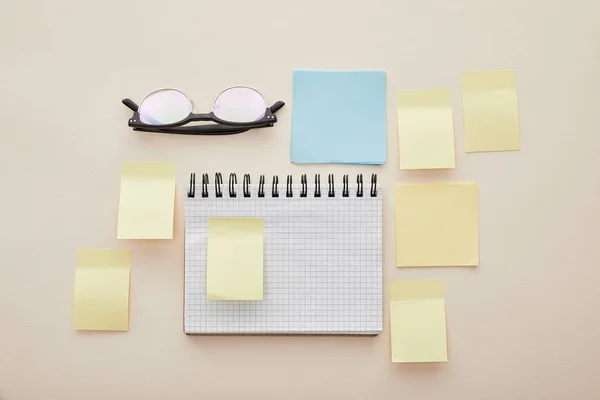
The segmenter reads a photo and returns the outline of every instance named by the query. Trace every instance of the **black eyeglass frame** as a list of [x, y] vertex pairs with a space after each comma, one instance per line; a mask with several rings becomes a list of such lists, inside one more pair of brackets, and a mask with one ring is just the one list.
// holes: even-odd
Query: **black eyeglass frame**
[[[271, 127], [278, 121], [275, 113], [286, 104], [282, 101], [277, 101], [270, 107], [265, 110], [265, 115], [260, 120], [251, 122], [241, 123], [225, 121], [215, 116], [213, 112], [205, 114], [196, 114], [192, 113], [185, 119], [176, 123], [170, 124], [156, 125], [146, 124], [140, 121], [138, 112], [139, 106], [132, 99], [124, 98], [122, 103], [134, 112], [133, 116], [129, 119], [128, 124], [133, 130], [160, 133], [182, 134], [199, 135], [227, 135], [241, 133], [254, 128]], [[209, 121], [214, 122], [217, 124], [207, 125], [181, 126], [196, 121]]]

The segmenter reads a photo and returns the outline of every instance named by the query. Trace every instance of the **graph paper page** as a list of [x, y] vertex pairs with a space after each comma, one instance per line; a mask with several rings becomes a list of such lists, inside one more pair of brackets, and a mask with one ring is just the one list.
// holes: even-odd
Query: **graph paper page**
[[[251, 198], [242, 197], [242, 185], [236, 185], [237, 198], [228, 197], [227, 185], [223, 185], [223, 198], [217, 198], [211, 184], [208, 198], [201, 197], [201, 185], [196, 185], [196, 197], [185, 199], [185, 288], [184, 331], [188, 334], [347, 334], [372, 335], [382, 332], [382, 207], [380, 189], [375, 197], [370, 197], [368, 184], [363, 197], [356, 197], [356, 185], [349, 185], [350, 197], [342, 197], [342, 185], [336, 185], [335, 197], [327, 197], [327, 185], [321, 185], [322, 198], [313, 197], [314, 185], [308, 185], [308, 197], [299, 197], [301, 185], [293, 185], [293, 198], [285, 197], [285, 185], [279, 185], [279, 198], [271, 197], [271, 185], [265, 185], [265, 197], [258, 198], [258, 185], [250, 185]], [[264, 296], [262, 301], [236, 301], [206, 300], [206, 258], [208, 234], [208, 217], [264, 217]]]

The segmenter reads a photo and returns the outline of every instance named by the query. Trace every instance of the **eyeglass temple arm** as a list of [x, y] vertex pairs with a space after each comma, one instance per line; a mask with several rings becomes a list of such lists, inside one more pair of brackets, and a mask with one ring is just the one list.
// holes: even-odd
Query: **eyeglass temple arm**
[[[135, 102], [130, 99], [126, 98], [122, 100], [122, 103], [134, 112], [137, 112], [139, 107], [138, 106]], [[270, 108], [271, 112], [274, 113], [280, 109], [286, 104], [282, 101], [277, 101], [277, 102], [273, 104]]]
[[282, 101], [276, 101], [270, 108], [271, 112], [274, 113], [275, 113], [285, 105], [286, 104]]
[[122, 103], [134, 112], [137, 112], [139, 107], [138, 106], [135, 102], [130, 99], [126, 98], [122, 100]]

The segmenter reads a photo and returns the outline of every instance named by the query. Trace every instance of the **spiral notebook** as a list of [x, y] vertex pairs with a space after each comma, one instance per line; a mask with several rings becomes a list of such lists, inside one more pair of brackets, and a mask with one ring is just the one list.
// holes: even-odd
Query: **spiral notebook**
[[[224, 183], [221, 174], [216, 174], [213, 183], [205, 173], [198, 185], [192, 173], [185, 201], [185, 270], [184, 333], [189, 334], [309, 334], [376, 335], [382, 331], [382, 213], [381, 190], [377, 185], [377, 175], [371, 175], [371, 181], [364, 184], [362, 174], [351, 180], [345, 174], [339, 183], [332, 174], [321, 184], [319, 174], [309, 181], [306, 175], [302, 175], [299, 183], [293, 183], [293, 176], [287, 176], [284, 184], [277, 175], [267, 181], [264, 176], [259, 176], [258, 183], [251, 183], [250, 175], [245, 175], [238, 185], [236, 174], [230, 174], [228, 182]], [[206, 289], [208, 218], [228, 218], [247, 217], [264, 218], [264, 295], [261, 301], [221, 300], [207, 300]]]

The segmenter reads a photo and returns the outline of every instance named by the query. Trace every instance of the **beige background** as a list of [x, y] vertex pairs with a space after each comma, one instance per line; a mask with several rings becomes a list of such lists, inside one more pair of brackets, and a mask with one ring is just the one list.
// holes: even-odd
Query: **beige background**
[[[600, 221], [600, 182], [598, 172], [600, 88], [600, 2], [593, 0], [557, 1], [408, 0], [200, 1], [133, 1], [3, 0], [0, 5], [0, 147], [1, 151], [0, 394], [1, 400], [40, 399], [355, 398], [360, 399], [600, 399], [600, 311], [598, 228]], [[183, 188], [190, 172], [254, 174], [378, 173], [384, 189], [385, 331], [374, 338], [330, 337], [187, 337], [182, 331], [183, 241]], [[369, 167], [289, 164], [292, 69], [385, 69], [388, 77], [388, 161], [383, 167]], [[393, 184], [397, 182], [465, 181], [479, 182], [481, 265], [476, 268], [426, 268], [398, 270], [394, 267]], [[184, 89], [204, 111], [221, 89], [235, 83], [259, 88], [270, 101], [286, 100], [277, 127], [224, 138], [172, 136], [132, 132], [126, 125], [130, 112], [119, 102], [124, 96], [138, 100], [158, 86]], [[447, 364], [395, 365], [390, 362], [387, 290], [390, 279], [440, 278], [446, 280], [449, 358]], [[454, 92], [457, 169], [443, 172], [401, 172], [398, 168], [395, 111], [396, 89], [451, 88]], [[132, 249], [130, 331], [126, 333], [83, 333], [71, 329], [76, 247]], [[520, 152], [464, 154], [459, 80], [461, 70], [517, 69], [522, 148]], [[173, 241], [116, 241], [116, 223], [121, 161], [177, 161], [176, 233]]]

